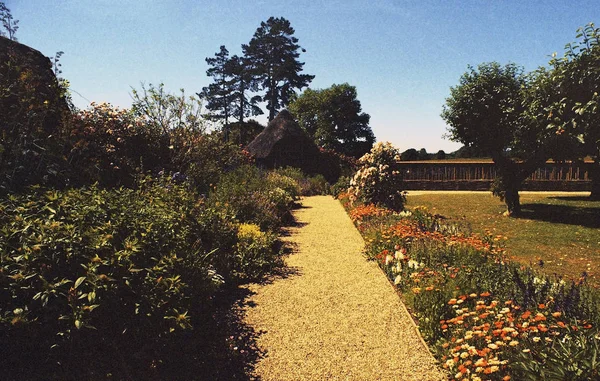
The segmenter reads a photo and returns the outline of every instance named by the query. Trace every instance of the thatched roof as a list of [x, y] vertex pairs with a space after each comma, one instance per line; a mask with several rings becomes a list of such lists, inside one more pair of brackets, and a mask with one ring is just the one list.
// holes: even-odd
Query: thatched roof
[[312, 140], [300, 126], [296, 122], [290, 113], [284, 108], [268, 125], [246, 148], [248, 152], [258, 159], [265, 159], [271, 154], [276, 146], [281, 146], [277, 143], [291, 142], [295, 145], [307, 148], [306, 151], [316, 151], [318, 154], [318, 149]]

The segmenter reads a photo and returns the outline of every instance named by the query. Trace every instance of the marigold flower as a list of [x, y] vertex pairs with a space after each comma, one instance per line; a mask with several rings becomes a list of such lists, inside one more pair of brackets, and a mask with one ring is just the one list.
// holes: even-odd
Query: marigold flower
[[560, 317], [561, 316], [561, 312], [555, 312], [551, 314], [553, 315], [552, 316], [556, 318]]
[[491, 293], [487, 291], [482, 293], [479, 295], [482, 297], [487, 297], [491, 295]]

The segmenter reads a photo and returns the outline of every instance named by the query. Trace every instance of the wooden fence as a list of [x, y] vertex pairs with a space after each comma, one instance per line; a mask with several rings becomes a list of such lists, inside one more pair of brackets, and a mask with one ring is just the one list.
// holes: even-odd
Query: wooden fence
[[[474, 190], [489, 189], [496, 175], [496, 169], [493, 162], [398, 162], [398, 167], [402, 174], [408, 190], [429, 189], [441, 189]], [[533, 172], [524, 183], [524, 189], [531, 190], [581, 190], [586, 191], [591, 189], [591, 181], [590, 174], [592, 163], [554, 163], [550, 162]]]

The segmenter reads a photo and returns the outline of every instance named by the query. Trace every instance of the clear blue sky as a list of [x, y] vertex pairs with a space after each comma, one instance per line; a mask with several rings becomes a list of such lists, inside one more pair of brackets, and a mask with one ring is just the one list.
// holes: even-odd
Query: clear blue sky
[[[139, 88], [140, 83], [163, 83], [171, 92], [183, 88], [191, 95], [210, 82], [205, 73], [207, 66], [204, 59], [218, 51], [220, 45], [226, 45], [231, 54], [241, 54], [241, 44], [247, 43], [260, 23], [272, 16], [288, 18], [295, 29], [299, 44], [308, 51], [301, 55], [306, 73], [316, 75], [311, 88], [324, 88], [343, 81], [355, 86], [364, 111], [371, 115], [371, 125], [378, 140], [391, 142], [401, 150], [426, 148], [430, 152], [455, 150], [460, 146], [442, 138], [447, 126], [439, 116], [450, 87], [455, 85], [468, 66], [492, 61], [517, 63], [529, 71], [546, 64], [552, 52], [562, 53], [565, 44], [575, 39], [576, 29], [590, 22], [600, 23], [600, 1], [556, 0], [416, 0], [412, 1], [386, 0], [359, 1], [355, 0], [256, 0], [179, 0], [7, 0], [6, 4], [20, 24], [17, 36], [18, 40], [50, 56], [62, 49], [63, 76], [71, 82], [72, 88], [91, 101], [105, 101], [121, 107], [130, 107], [130, 86]], [[74, 93], [75, 104], [83, 109], [89, 103]]]

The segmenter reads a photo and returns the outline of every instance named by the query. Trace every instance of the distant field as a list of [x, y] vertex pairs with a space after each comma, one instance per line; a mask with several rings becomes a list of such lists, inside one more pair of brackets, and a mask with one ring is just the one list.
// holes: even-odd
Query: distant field
[[492, 197], [490, 192], [418, 192], [409, 192], [407, 207], [412, 208], [419, 205], [425, 206], [432, 212], [464, 221], [474, 232], [481, 233], [488, 229], [495, 234], [507, 236], [506, 247], [509, 255], [515, 260], [525, 264], [530, 264], [548, 274], [557, 274], [573, 279], [579, 279], [585, 272], [591, 284], [600, 286], [600, 201], [589, 201], [584, 197], [585, 193], [533, 192], [525, 192], [520, 195], [524, 214], [519, 218], [510, 218], [502, 216], [506, 206], [497, 198]]

